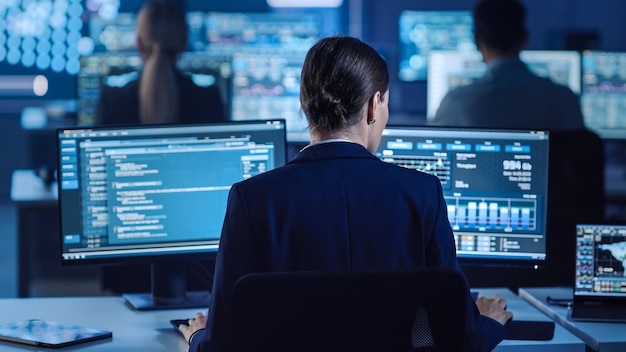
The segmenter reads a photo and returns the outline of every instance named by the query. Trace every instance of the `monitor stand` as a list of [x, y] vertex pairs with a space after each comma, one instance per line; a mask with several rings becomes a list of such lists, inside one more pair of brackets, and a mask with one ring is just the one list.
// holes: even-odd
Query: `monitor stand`
[[122, 296], [133, 309], [138, 310], [159, 310], [170, 309], [201, 308], [208, 309], [210, 302], [211, 294], [207, 291], [196, 291], [186, 292], [186, 286], [187, 264], [185, 261], [164, 261], [151, 263], [151, 278], [152, 292], [148, 293], [141, 293], [123, 294]]

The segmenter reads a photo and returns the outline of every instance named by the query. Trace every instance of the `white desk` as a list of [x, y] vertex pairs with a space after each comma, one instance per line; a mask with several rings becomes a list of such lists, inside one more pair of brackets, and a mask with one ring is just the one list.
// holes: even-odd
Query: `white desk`
[[[31, 278], [31, 262], [32, 258], [31, 247], [32, 241], [39, 241], [41, 238], [31, 238], [33, 230], [39, 220], [38, 216], [45, 214], [49, 216], [54, 214], [58, 214], [58, 194], [56, 182], [47, 188], [42, 179], [37, 176], [31, 168], [27, 170], [15, 170], [12, 175], [11, 192], [11, 199], [17, 208], [18, 220], [18, 276], [18, 293], [19, 297], [26, 297], [30, 295], [30, 290], [29, 285]], [[54, 233], [59, 231], [56, 228]]]
[[[113, 339], [97, 341], [65, 348], [63, 350], [115, 351], [120, 352], [128, 351], [175, 352], [188, 350], [188, 345], [184, 339], [176, 333], [169, 323], [169, 319], [186, 318], [191, 317], [197, 312], [207, 312], [203, 309], [165, 310], [157, 311], [134, 311], [126, 305], [122, 297], [73, 297], [0, 299], [0, 323], [7, 323], [32, 318], [36, 318], [109, 330], [113, 332]], [[0, 342], [0, 351], [50, 351], [50, 349], [41, 349], [19, 344]]]
[[626, 323], [575, 322], [568, 319], [568, 308], [554, 305], [547, 304], [547, 297], [566, 299], [572, 299], [573, 292], [572, 288], [556, 287], [549, 288], [519, 288], [519, 295], [524, 299], [551, 318], [584, 341], [592, 350], [600, 352], [622, 352], [626, 351]]
[[[204, 312], [204, 309], [160, 310], [162, 311], [135, 311], [128, 307], [122, 297], [68, 297], [0, 299], [0, 324], [33, 318], [45, 319], [65, 323], [76, 324], [113, 331], [113, 339], [93, 342], [66, 348], [63, 350], [82, 351], [135, 351], [168, 352], [187, 351], [188, 345], [173, 329], [169, 323], [170, 319], [192, 317], [197, 311]], [[493, 351], [500, 352], [517, 352], [550, 351], [585, 352], [585, 344], [558, 324], [555, 329], [554, 339], [547, 341], [525, 341], [505, 340]], [[518, 320], [548, 320], [548, 318], [529, 304], [506, 289], [480, 289], [480, 294], [489, 296], [496, 291], [508, 300], [509, 310], [513, 311]], [[0, 342], [0, 351], [32, 351], [41, 349], [17, 344]]]

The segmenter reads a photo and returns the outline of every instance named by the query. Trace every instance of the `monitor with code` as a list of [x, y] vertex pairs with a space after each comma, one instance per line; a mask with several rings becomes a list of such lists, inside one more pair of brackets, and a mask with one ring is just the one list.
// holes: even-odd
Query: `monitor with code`
[[[117, 264], [130, 262], [151, 263], [153, 270], [152, 284], [154, 297], [148, 295], [147, 299], [167, 296], [164, 292], [171, 293], [186, 271], [171, 270], [173, 263], [197, 259], [212, 259], [217, 251], [230, 188], [234, 183], [283, 165], [286, 161], [286, 130], [284, 120], [255, 120], [253, 121], [189, 125], [146, 125], [115, 127], [96, 127], [61, 129], [57, 131], [59, 166], [59, 198], [61, 222], [61, 257], [63, 264]], [[179, 296], [168, 298], [178, 304], [184, 298]], [[166, 306], [169, 299], [162, 299], [162, 306]]]

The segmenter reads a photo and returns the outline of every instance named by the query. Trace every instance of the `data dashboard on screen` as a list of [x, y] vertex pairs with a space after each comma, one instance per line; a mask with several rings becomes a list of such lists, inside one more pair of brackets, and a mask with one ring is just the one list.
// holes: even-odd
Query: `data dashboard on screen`
[[401, 13], [399, 19], [399, 80], [404, 81], [415, 81], [427, 79], [428, 53], [433, 50], [456, 50], [461, 51], [476, 50], [473, 34], [473, 19], [470, 11], [466, 10], [448, 11], [420, 11], [406, 10]]
[[626, 52], [592, 51], [583, 52], [582, 63], [583, 78], [582, 83], [581, 106], [586, 127], [592, 130], [605, 139], [626, 139]]
[[[113, 52], [109, 53], [98, 53], [81, 57], [80, 64], [80, 70], [76, 78], [77, 99], [78, 105], [77, 113], [79, 125], [90, 125], [96, 122], [96, 112], [101, 90], [106, 86], [113, 87], [122, 87], [134, 80], [138, 79], [143, 62], [138, 54], [127, 52]], [[228, 106], [230, 87], [230, 79], [232, 74], [231, 65], [231, 57], [226, 55], [210, 53], [183, 52], [177, 61], [177, 67], [184, 75], [188, 75], [197, 86], [204, 87], [217, 86], [219, 90], [224, 106]]]
[[[482, 55], [479, 51], [438, 50], [429, 52], [427, 75], [427, 119], [433, 119], [442, 99], [448, 91], [458, 87], [468, 85], [483, 76], [487, 67], [482, 59]], [[551, 79], [555, 83], [569, 87], [576, 94], [580, 94], [582, 77], [581, 64], [581, 56], [579, 52], [573, 51], [545, 50], [525, 50], [520, 53], [520, 58], [532, 72], [539, 76]]]
[[384, 131], [380, 145], [375, 154], [384, 161], [437, 176], [441, 183], [447, 207], [447, 215], [455, 236], [458, 257], [465, 260], [519, 262], [539, 262], [546, 259], [546, 229], [549, 135], [547, 131], [492, 130], [483, 129], [388, 126]]

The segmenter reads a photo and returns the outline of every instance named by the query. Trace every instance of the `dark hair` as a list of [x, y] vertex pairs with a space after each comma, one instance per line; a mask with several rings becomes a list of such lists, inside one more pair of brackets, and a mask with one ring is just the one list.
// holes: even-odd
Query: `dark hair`
[[142, 40], [142, 45], [150, 51], [149, 58], [145, 61], [140, 83], [140, 120], [145, 123], [163, 123], [175, 121], [178, 114], [179, 100], [178, 85], [174, 69], [176, 60], [179, 53], [185, 50], [187, 43], [188, 31], [184, 9], [179, 5], [171, 1], [155, 0], [145, 3], [138, 16], [137, 23], [138, 37]]
[[337, 36], [321, 38], [310, 50], [306, 56], [301, 75], [300, 98], [302, 109], [312, 130], [327, 131], [339, 130], [359, 122], [359, 115], [363, 107], [376, 92], [386, 93], [389, 86], [389, 75], [386, 62], [372, 47], [356, 38]]
[[526, 11], [523, 5], [517, 0], [480, 0], [473, 9], [474, 25], [474, 31], [477, 37], [483, 41], [487, 47], [504, 51], [508, 51], [523, 44], [526, 33], [525, 23], [526, 15]]

